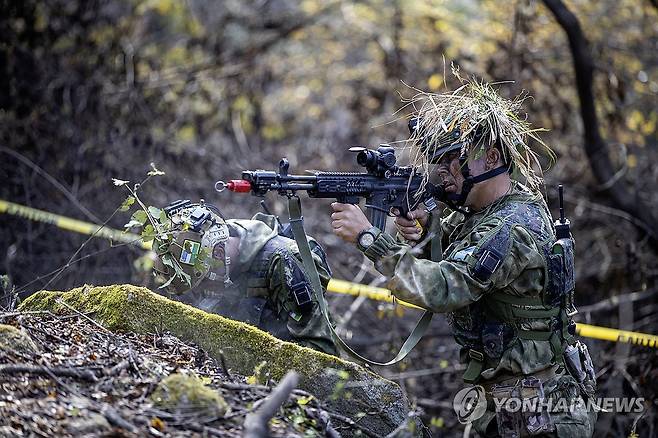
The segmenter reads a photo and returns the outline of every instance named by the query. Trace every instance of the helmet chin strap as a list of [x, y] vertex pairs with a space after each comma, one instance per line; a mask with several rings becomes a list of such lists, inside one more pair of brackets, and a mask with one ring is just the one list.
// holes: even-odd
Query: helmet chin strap
[[460, 193], [450, 193], [450, 194], [443, 192], [442, 196], [436, 197], [447, 205], [452, 209], [463, 213], [467, 212], [462, 208], [470, 192], [475, 184], [485, 181], [508, 171], [509, 166], [503, 165], [476, 176], [471, 176], [467, 161], [467, 154], [461, 154], [459, 158], [459, 163], [464, 181]]

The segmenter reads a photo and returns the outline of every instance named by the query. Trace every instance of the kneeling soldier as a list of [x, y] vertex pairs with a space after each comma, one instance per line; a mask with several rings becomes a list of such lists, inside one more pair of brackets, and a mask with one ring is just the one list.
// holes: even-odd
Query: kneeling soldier
[[[189, 201], [176, 201], [163, 209], [167, 217], [162, 223], [166, 233], [160, 233], [153, 246], [158, 256], [153, 273], [163, 281], [168, 296], [204, 310], [253, 325], [283, 340], [289, 341], [330, 354], [337, 354], [328, 326], [320, 311], [302, 267], [295, 241], [279, 234], [279, 225], [274, 216], [258, 213], [250, 220], [231, 219], [225, 220], [215, 206], [206, 203], [194, 204]], [[324, 251], [314, 240], [310, 239], [317, 268], [325, 288], [331, 275]]]
[[[524, 117], [516, 113], [520, 100], [504, 100], [490, 85], [470, 82], [451, 93], [429, 96], [410, 123], [416, 164], [429, 170], [428, 175], [438, 187], [439, 199], [454, 211], [444, 215], [417, 210], [396, 220], [402, 241], [372, 226], [357, 206], [335, 203], [332, 225], [337, 236], [356, 244], [381, 273], [391, 278], [389, 285], [396, 297], [438, 313], [447, 313], [456, 341], [462, 346], [461, 358], [466, 365], [465, 382], [478, 385], [483, 409], [467, 417], [482, 436], [520, 437], [529, 436], [592, 437], [596, 411], [587, 408], [585, 401], [595, 395], [595, 373], [586, 346], [575, 339], [574, 308], [574, 245], [566, 220], [560, 220], [554, 229], [549, 211], [542, 196], [543, 181], [533, 168], [538, 156], [529, 148], [527, 137], [534, 134]], [[509, 409], [505, 401], [523, 402], [520, 409]], [[511, 177], [518, 173], [526, 186]]]

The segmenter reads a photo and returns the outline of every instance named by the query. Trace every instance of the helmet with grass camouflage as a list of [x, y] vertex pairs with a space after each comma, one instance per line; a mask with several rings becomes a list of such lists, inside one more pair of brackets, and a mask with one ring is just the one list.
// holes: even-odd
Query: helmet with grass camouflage
[[159, 257], [154, 266], [154, 274], [165, 282], [160, 287], [165, 288], [172, 294], [179, 295], [196, 287], [204, 280], [230, 282], [228, 267], [229, 262], [225, 249], [229, 236], [228, 226], [217, 208], [209, 203], [193, 203], [188, 200], [180, 200], [172, 203], [163, 209], [167, 220], [159, 222], [162, 229], [154, 240], [153, 248]]
[[513, 166], [525, 180], [526, 185], [532, 189], [537, 189], [542, 185], [541, 168], [538, 153], [530, 146], [531, 140], [553, 160], [554, 155], [549, 147], [539, 138], [538, 133], [545, 129], [533, 127], [522, 112], [522, 105], [527, 96], [522, 94], [512, 99], [503, 98], [494, 85], [475, 79], [462, 79], [457, 71], [452, 71], [462, 83], [458, 89], [439, 94], [420, 92], [409, 101], [413, 109], [409, 125], [412, 144], [412, 160], [414, 165], [422, 167], [437, 161], [444, 155], [451, 152], [459, 152], [467, 161], [472, 151], [477, 158], [488, 147], [494, 145], [500, 149], [504, 163]]
[[[554, 157], [553, 151], [536, 135], [542, 128], [533, 128], [521, 111], [521, 105], [527, 96], [521, 95], [511, 99], [504, 99], [492, 85], [474, 78], [467, 80], [461, 78], [457, 71], [452, 71], [463, 84], [456, 90], [439, 94], [420, 92], [409, 101], [413, 110], [409, 122], [412, 164], [419, 167], [429, 179], [431, 167], [450, 154], [456, 154], [459, 158], [461, 172], [465, 180], [461, 193], [449, 196], [447, 200], [449, 205], [458, 207], [464, 203], [473, 185], [508, 171], [520, 176], [531, 190], [539, 191], [543, 184], [539, 154], [530, 147], [530, 140], [539, 145], [552, 161]], [[468, 161], [474, 157], [479, 158], [491, 145], [500, 150], [503, 165], [477, 176], [470, 175]]]

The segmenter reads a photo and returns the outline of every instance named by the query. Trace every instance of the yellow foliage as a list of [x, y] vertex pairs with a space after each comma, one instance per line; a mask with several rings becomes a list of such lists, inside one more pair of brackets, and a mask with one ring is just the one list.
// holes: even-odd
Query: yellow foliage
[[234, 111], [244, 111], [249, 109], [250, 111], [251, 107], [251, 104], [248, 98], [244, 95], [240, 95], [233, 101], [231, 106]]
[[192, 142], [195, 138], [196, 134], [196, 130], [194, 126], [189, 124], [186, 124], [179, 128], [175, 135], [177, 141], [184, 143], [188, 143]]
[[432, 417], [430, 422], [431, 426], [438, 428], [443, 428], [445, 424], [445, 423], [442, 417]]
[[439, 89], [443, 83], [443, 77], [441, 74], [435, 73], [430, 76], [428, 80], [428, 86], [430, 90], [435, 91]]
[[319, 11], [321, 6], [320, 2], [316, 0], [304, 0], [301, 4], [301, 9], [307, 14], [313, 14]]
[[171, 12], [174, 6], [173, 1], [174, 0], [158, 0], [155, 4], [155, 9], [162, 15], [166, 15]]
[[34, 27], [37, 32], [42, 32], [47, 28], [48, 22], [48, 18], [47, 14], [44, 9], [44, 5], [41, 3], [37, 3], [35, 10], [35, 20]]
[[648, 136], [656, 131], [656, 124], [658, 120], [658, 113], [652, 113], [650, 118], [643, 123], [641, 127], [641, 133], [647, 136]]
[[274, 141], [279, 140], [285, 137], [286, 133], [285, 129], [284, 129], [283, 125], [279, 124], [266, 124], [262, 129], [262, 134], [265, 140]]
[[373, 23], [377, 23], [381, 21], [381, 18], [378, 13], [376, 9], [365, 3], [354, 3], [351, 9], [353, 11], [356, 18], [361, 21], [368, 21]]
[[178, 65], [183, 64], [189, 59], [189, 55], [187, 50], [184, 46], [180, 45], [176, 45], [166, 52], [163, 57], [166, 65]]
[[635, 168], [637, 165], [637, 156], [633, 154], [629, 154], [627, 157], [627, 164], [629, 168]]
[[439, 19], [434, 21], [434, 26], [435, 30], [442, 33], [446, 32], [449, 28], [449, 24], [444, 20]]
[[642, 113], [638, 110], [634, 110], [630, 112], [627, 118], [626, 125], [627, 123], [628, 128], [634, 131], [637, 131], [644, 121], [644, 117]]

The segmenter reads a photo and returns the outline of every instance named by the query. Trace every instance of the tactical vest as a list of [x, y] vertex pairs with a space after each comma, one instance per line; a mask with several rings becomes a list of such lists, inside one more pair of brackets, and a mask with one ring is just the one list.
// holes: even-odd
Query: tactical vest
[[[544, 259], [544, 286], [540, 297], [521, 297], [509, 293], [504, 289], [491, 292], [466, 308], [455, 311], [449, 317], [457, 342], [466, 348], [468, 364], [464, 379], [468, 384], [478, 381], [484, 369], [497, 366], [504, 352], [518, 339], [550, 342], [554, 363], [562, 363], [565, 344], [574, 342], [575, 325], [571, 321], [573, 306], [574, 276], [573, 265], [573, 241], [569, 239], [556, 240], [548, 212], [545, 206], [534, 203], [515, 201], [492, 213], [501, 223], [478, 244], [478, 251], [472, 256], [477, 260], [472, 273], [475, 278], [484, 282], [488, 280], [504, 257], [509, 254], [512, 241], [511, 232], [514, 227], [521, 227], [529, 232], [539, 248]], [[548, 330], [536, 330], [545, 324]]]
[[[288, 312], [279, 312], [270, 297], [268, 273], [274, 256], [278, 253], [285, 264], [288, 257], [292, 257], [294, 241], [283, 236], [275, 236], [268, 241], [254, 258], [248, 270], [239, 276], [232, 274], [233, 285], [225, 286], [221, 281], [207, 282], [203, 285], [205, 290], [196, 297], [198, 301], [195, 305], [201, 309], [253, 325], [265, 331], [282, 340], [292, 340], [291, 335], [287, 327]], [[297, 303], [302, 312], [309, 311], [312, 304], [310, 288], [303, 272], [295, 264], [291, 270], [292, 275], [288, 288], [290, 295], [287, 299]], [[318, 251], [323, 250], [317, 245]]]

